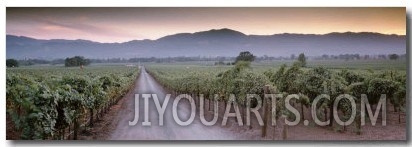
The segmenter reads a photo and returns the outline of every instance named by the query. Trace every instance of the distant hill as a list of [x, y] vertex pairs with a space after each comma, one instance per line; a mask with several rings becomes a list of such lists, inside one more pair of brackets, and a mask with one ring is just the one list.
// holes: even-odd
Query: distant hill
[[388, 54], [393, 53], [402, 54], [406, 54], [406, 39], [404, 35], [389, 35], [369, 32], [353, 33], [355, 32], [335, 33], [331, 33], [322, 35], [308, 34], [292, 34], [256, 35], [247, 35], [237, 31], [229, 29], [212, 30], [193, 33], [181, 33], [167, 36], [154, 40], [134, 40], [122, 43], [102, 43], [85, 40], [65, 40], [61, 39], [43, 40], [20, 36], [6, 35], [6, 52], [7, 58], [15, 58], [19, 59], [28, 58], [64, 58], [79, 55], [91, 58], [106, 58], [119, 57], [123, 58], [138, 57], [164, 57], [187, 56], [235, 56], [241, 51], [247, 50], [258, 56], [266, 55], [271, 56], [287, 56], [303, 52], [309, 56], [327, 54], [333, 55], [342, 54]]

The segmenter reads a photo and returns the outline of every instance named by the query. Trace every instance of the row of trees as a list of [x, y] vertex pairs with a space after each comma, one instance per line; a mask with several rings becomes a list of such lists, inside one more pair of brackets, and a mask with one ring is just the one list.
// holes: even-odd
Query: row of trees
[[[300, 69], [301, 65], [297, 62], [289, 68], [285, 65], [281, 66], [279, 70], [275, 71], [268, 71], [264, 73], [278, 90], [290, 94], [298, 94], [303, 96], [299, 99], [298, 103], [301, 103], [302, 111], [304, 106], [309, 106], [318, 95], [324, 94], [328, 94], [332, 100], [328, 101], [322, 101], [319, 105], [320, 110], [325, 109], [329, 109], [329, 119], [333, 121], [333, 102], [336, 97], [341, 94], [349, 94], [355, 97], [356, 102], [360, 103], [361, 94], [366, 94], [368, 97], [368, 101], [373, 105], [379, 101], [381, 94], [386, 94], [387, 97], [394, 106], [394, 111], [404, 111], [406, 99], [406, 75], [398, 73], [394, 71], [389, 71], [381, 73], [364, 73], [346, 70], [342, 70], [338, 72], [335, 72], [325, 68], [321, 67], [314, 68], [307, 71]], [[347, 119], [351, 113], [351, 105], [349, 101], [341, 101], [338, 108], [339, 108]], [[326, 111], [323, 111], [325, 119], [326, 117]], [[333, 122], [329, 124], [332, 126]]]
[[[252, 62], [256, 59], [256, 56], [255, 56], [251, 53], [248, 51], [243, 51], [245, 52], [240, 52], [240, 53], [236, 58], [234, 64], [238, 63], [239, 61]], [[306, 67], [306, 59], [307, 59], [304, 53], [300, 53], [302, 54], [299, 54], [298, 59], [297, 57], [298, 63], [299, 63], [301, 67]]]
[[77, 56], [70, 58], [66, 58], [65, 61], [65, 66], [68, 67], [82, 66], [86, 66], [90, 64], [90, 60], [85, 58], [81, 56]]
[[19, 67], [19, 62], [17, 60], [13, 59], [7, 59], [6, 62], [6, 66], [9, 67]]
[[6, 82], [6, 103], [7, 116], [14, 124], [7, 127], [12, 127], [13, 131], [21, 136], [13, 136], [18, 138], [10, 138], [13, 139], [67, 139], [65, 135], [73, 133], [73, 139], [77, 139], [78, 134], [81, 126], [92, 126], [96, 117], [98, 118], [123, 96], [130, 89], [137, 74], [136, 69], [124, 69], [116, 71], [105, 71], [81, 72], [77, 70], [66, 71], [62, 71], [57, 74], [49, 72], [35, 71], [27, 71], [31, 73], [22, 73], [24, 70], [9, 71], [12, 73], [7, 73]]
[[[393, 60], [402, 59], [406, 59], [406, 54], [388, 54], [370, 55], [350, 54], [331, 55], [330, 55], [325, 54], [321, 56], [314, 57], [315, 60], [365, 60], [376, 59], [380, 59], [387, 60], [385, 59]], [[290, 57], [293, 59], [294, 55]]]
[[[162, 84], [166, 87], [178, 93], [204, 94], [206, 98], [213, 98], [215, 94], [220, 94], [218, 100], [225, 102], [229, 100], [231, 94], [235, 94], [237, 102], [243, 106], [247, 106], [245, 102], [246, 94], [251, 93], [259, 94], [263, 99], [264, 85], [272, 85], [271, 93], [281, 93], [285, 96], [292, 94], [299, 94], [300, 100], [291, 103], [300, 103], [301, 107], [302, 121], [304, 118], [304, 107], [310, 107], [314, 99], [321, 94], [327, 94], [331, 97], [330, 101], [323, 99], [318, 103], [317, 110], [322, 118], [331, 120], [330, 126], [333, 126], [334, 115], [333, 113], [333, 103], [338, 96], [342, 94], [348, 94], [355, 97], [356, 103], [360, 103], [361, 94], [366, 94], [371, 105], [375, 105], [380, 99], [381, 94], [386, 94], [387, 98], [393, 105], [395, 111], [400, 112], [405, 110], [406, 94], [406, 75], [393, 71], [379, 72], [375, 73], [371, 71], [365, 72], [345, 70], [337, 71], [331, 70], [323, 67], [319, 67], [308, 69], [302, 69], [306, 64], [306, 58], [304, 54], [299, 55], [298, 60], [290, 67], [283, 65], [277, 70], [271, 70], [267, 71], [262, 75], [253, 71], [250, 65], [250, 61], [253, 61], [253, 54], [247, 52], [243, 52], [238, 56], [236, 65], [230, 69], [216, 75], [202, 71], [196, 72], [195, 71], [172, 74], [169, 70], [153, 69], [149, 68], [148, 71]], [[342, 112], [343, 116], [342, 120], [346, 121], [352, 112], [350, 101], [344, 99], [339, 102], [338, 111]], [[284, 109], [277, 109], [278, 116], [283, 114], [289, 117], [288, 119], [294, 119], [294, 115], [290, 112]], [[276, 108], [282, 108], [281, 105]], [[276, 104], [283, 104], [281, 102]], [[284, 99], [278, 100], [283, 101]]]
[[[200, 56], [190, 57], [181, 56], [179, 57], [157, 57], [123, 58], [116, 58], [94, 59], [88, 59], [90, 63], [127, 63], [150, 62], [161, 63], [180, 62], [203, 61], [207, 62], [211, 61], [215, 61], [215, 65], [234, 65], [237, 59], [239, 61], [239, 57], [226, 57], [222, 56], [214, 57], [204, 57]], [[351, 54], [329, 55], [325, 54], [320, 56], [312, 56], [311, 59], [318, 60], [367, 60], [380, 59], [385, 60], [390, 59], [388, 60], [406, 59], [406, 54], [393, 54], [369, 55]], [[12, 59], [18, 61], [21, 66], [27, 66], [39, 64], [49, 64], [53, 65], [60, 64], [65, 64], [66, 59], [56, 59], [52, 60], [38, 59], [30, 59], [18, 60]], [[276, 57], [264, 55], [262, 56], [253, 56], [253, 58], [247, 54], [247, 50], [244, 57], [248, 58], [250, 59], [243, 59], [241, 60], [256, 61], [265, 61], [288, 60], [299, 60], [300, 55], [296, 56], [294, 53], [289, 57], [282, 57], [284, 56]]]
[[65, 60], [61, 59], [58, 59], [51, 61], [39, 59], [18, 60], [14, 59], [7, 59], [6, 62], [6, 66], [9, 67], [19, 67], [20, 65], [24, 66], [28, 66], [38, 64], [62, 64], [64, 63], [66, 67], [85, 66], [89, 65], [91, 63], [91, 59], [87, 59], [81, 56], [73, 56], [75, 57], [67, 58]]

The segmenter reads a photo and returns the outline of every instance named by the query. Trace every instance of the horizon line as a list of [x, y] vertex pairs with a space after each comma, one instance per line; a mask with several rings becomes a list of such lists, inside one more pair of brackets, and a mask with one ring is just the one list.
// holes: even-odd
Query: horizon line
[[[79, 38], [75, 39], [54, 38], [50, 39], [42, 38], [38, 38], [30, 36], [21, 35], [11, 34], [6, 34], [6, 36], [11, 35], [9, 36], [25, 37], [38, 40], [49, 40], [47, 41], [54, 40], [62, 40], [73, 41], [80, 40], [93, 42], [98, 43], [117, 43], [122, 44], [120, 43], [125, 43], [133, 41], [142, 41], [146, 40], [153, 41], [158, 40], [165, 37], [170, 36], [181, 34], [192, 34], [196, 33], [205, 32], [216, 30], [229, 30], [239, 32], [247, 36], [266, 36], [283, 35], [287, 34], [296, 35], [324, 35], [336, 33], [342, 34], [345, 33], [357, 33], [355, 34], [364, 33], [374, 33], [384, 35], [393, 36], [391, 35], [398, 36], [406, 36], [406, 34], [400, 34], [392, 33], [390, 34], [378, 32], [362, 31], [357, 32], [351, 31], [334, 32], [322, 33], [316, 34], [318, 33], [291, 33], [287, 32], [271, 34], [246, 34], [240, 31], [234, 30], [235, 29], [224, 28], [221, 28], [217, 29], [211, 29], [202, 31], [192, 32], [184, 32], [167, 35], [160, 37], [156, 39], [134, 39], [126, 41], [120, 42], [104, 42], [86, 39]], [[7, 44], [7, 39], [6, 42]]]

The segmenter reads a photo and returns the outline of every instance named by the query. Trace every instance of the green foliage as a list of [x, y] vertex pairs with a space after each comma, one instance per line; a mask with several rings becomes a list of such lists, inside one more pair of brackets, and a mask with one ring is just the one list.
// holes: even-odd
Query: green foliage
[[235, 64], [240, 61], [246, 61], [250, 62], [254, 61], [255, 57], [253, 54], [248, 51], [243, 51], [245, 52], [240, 52], [240, 54], [236, 57]]
[[299, 54], [298, 58], [299, 64], [300, 62], [301, 67], [306, 67], [307, 62], [306, 64], [306, 58], [304, 54], [305, 53], [300, 53], [302, 54]]
[[6, 93], [7, 105], [7, 111], [10, 116], [15, 124], [16, 128], [22, 130], [22, 139], [33, 139], [40, 138], [40, 139], [44, 136], [49, 136], [53, 135], [54, 127], [56, 122], [55, 120], [57, 117], [57, 112], [56, 108], [58, 99], [54, 99], [54, 94], [47, 85], [40, 83], [28, 78], [23, 78], [18, 75], [14, 76], [15, 75], [7, 77], [7, 84]]
[[406, 88], [404, 86], [400, 86], [396, 91], [394, 94], [393, 101], [393, 105], [394, 103], [395, 107], [398, 107], [399, 109], [399, 111], [401, 111], [405, 112], [406, 110], [407, 103], [406, 100]]
[[[95, 69], [88, 71], [76, 70], [72, 69], [68, 70], [66, 68], [58, 69], [37, 70], [31, 69], [7, 70], [6, 85], [6, 106], [7, 113], [11, 118], [17, 132], [21, 132], [21, 139], [39, 139], [56, 138], [56, 134], [67, 128], [71, 124], [84, 118], [86, 114], [86, 109], [97, 110], [101, 109], [115, 99], [125, 94], [125, 93], [133, 83], [137, 73], [136, 69], [124, 67], [120, 68], [115, 68]], [[111, 76], [105, 76], [111, 74]]]
[[17, 60], [13, 59], [7, 59], [6, 62], [6, 66], [9, 67], [19, 67], [19, 62]]
[[365, 76], [360, 74], [361, 73], [357, 73], [353, 71], [350, 71], [346, 69], [342, 70], [340, 70], [342, 71], [337, 74], [346, 80], [345, 81], [349, 83], [350, 84], [354, 83], [361, 82], [365, 81], [366, 77]]
[[235, 94], [237, 101], [241, 104], [245, 104], [246, 94], [261, 94], [261, 97], [263, 97], [263, 86], [268, 82], [267, 78], [263, 75], [255, 73], [251, 67], [250, 69], [250, 62], [243, 62], [238, 62], [235, 66], [227, 70], [216, 70], [218, 71], [211, 70], [195, 69], [187, 68], [181, 69], [161, 67], [147, 67], [147, 71], [155, 77], [161, 84], [170, 89], [178, 93], [195, 94], [204, 94], [206, 99], [207, 98], [213, 99], [215, 94], [219, 94], [221, 96], [218, 100], [227, 101], [229, 98], [230, 94]]
[[83, 58], [85, 57], [80, 56], [76, 56], [71, 58], [66, 58], [65, 61], [65, 66], [67, 67], [82, 66], [86, 66], [90, 64], [90, 60], [88, 59]]
[[395, 54], [391, 54], [389, 55], [388, 55], [390, 60], [397, 60], [399, 57], [399, 55]]
[[[302, 78], [294, 78], [293, 74], [285, 72], [289, 71], [295, 71], [293, 70], [287, 69], [286, 65], [281, 65], [277, 71], [271, 70], [266, 70], [263, 74], [268, 77], [271, 83], [277, 86], [280, 91], [285, 92], [298, 94], [299, 93], [306, 95], [312, 100], [321, 94], [329, 94], [332, 100], [341, 94], [349, 94], [353, 96], [356, 102], [360, 102], [361, 94], [367, 94], [370, 104], [376, 104], [379, 100], [381, 94], [386, 94], [388, 99], [397, 107], [403, 109], [406, 99], [406, 74], [399, 71], [385, 70], [374, 70], [370, 69], [366, 70], [352, 70], [345, 69], [338, 71], [331, 68], [318, 67], [310, 69], [303, 70], [303, 76], [299, 76]], [[349, 103], [346, 101], [342, 101], [339, 105], [339, 109], [342, 108], [341, 111], [346, 111], [345, 114], [350, 114], [349, 109], [346, 109]], [[322, 108], [329, 108], [330, 103], [323, 99], [317, 104], [322, 109], [317, 109], [323, 112]], [[293, 88], [300, 85], [302, 83], [302, 88], [296, 88], [302, 91], [294, 91]], [[294, 85], [291, 90], [288, 85]], [[297, 73], [296, 71], [291, 73]]]
[[283, 86], [283, 82], [284, 78], [281, 78], [284, 76], [286, 68], [287, 67], [286, 64], [285, 64], [281, 65], [281, 66], [277, 72], [274, 72], [268, 71], [264, 74], [269, 78], [270, 82], [274, 83], [278, 89]]
[[374, 79], [370, 80], [369, 85], [367, 91], [368, 99], [371, 104], [375, 104], [380, 101], [379, 100], [381, 96], [381, 94], [386, 94], [387, 99], [389, 98], [394, 105], [395, 103], [393, 97], [399, 86], [397, 82], [388, 79], [380, 78], [372, 78]]
[[303, 93], [304, 93], [311, 98], [311, 101], [319, 95], [323, 94], [327, 94], [326, 92], [325, 86], [331, 78], [332, 77], [332, 73], [331, 71], [326, 69], [326, 68], [321, 67], [317, 67], [306, 72], [304, 76], [305, 77], [304, 80], [305, 85], [306, 85]]
[[291, 68], [287, 69], [283, 75], [280, 79], [281, 81], [281, 85], [279, 85], [280, 91], [283, 91], [288, 93], [295, 94], [302, 93], [305, 86], [303, 78], [303, 72], [300, 68], [300, 64], [297, 62], [295, 62], [292, 66]]
[[[333, 113], [329, 113], [328, 117], [326, 112], [332, 110], [334, 101], [340, 94], [350, 94], [358, 104], [362, 94], [367, 94], [370, 103], [375, 104], [380, 96], [381, 92], [385, 92], [392, 102], [403, 109], [405, 108], [399, 104], [405, 104], [406, 98], [406, 75], [395, 71], [378, 71], [368, 72], [365, 70], [337, 70], [323, 67], [309, 68], [301, 68], [300, 62], [296, 62], [288, 68], [285, 64], [276, 69], [256, 71], [256, 66], [252, 68], [249, 62], [239, 62], [233, 67], [229, 67], [187, 66], [183, 67], [175, 66], [165, 66], [153, 65], [148, 67], [147, 71], [155, 77], [158, 81], [169, 89], [178, 93], [204, 94], [206, 98], [212, 99], [215, 93], [220, 95], [219, 100], [224, 101], [228, 100], [230, 94], [235, 94], [237, 102], [244, 104], [246, 94], [259, 94], [263, 99], [263, 93], [262, 88], [266, 85], [270, 85], [270, 93], [283, 94], [284, 97], [277, 99], [277, 105], [276, 116], [286, 115], [287, 116], [294, 116], [284, 109], [284, 99], [289, 94], [298, 94], [300, 99], [291, 103], [302, 103], [301, 111], [304, 111], [304, 107], [309, 107], [314, 98], [322, 94], [326, 94], [330, 96], [331, 100], [321, 99], [317, 106], [317, 110], [318, 116], [328, 119], [333, 119]], [[349, 99], [342, 99], [338, 104], [338, 109], [343, 115], [338, 117], [345, 121], [348, 119], [352, 112], [352, 107]]]

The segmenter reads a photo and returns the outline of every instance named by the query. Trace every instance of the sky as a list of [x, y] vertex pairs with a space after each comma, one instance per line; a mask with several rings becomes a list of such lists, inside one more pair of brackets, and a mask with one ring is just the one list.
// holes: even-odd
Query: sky
[[406, 8], [383, 8], [379, 7], [361, 8], [272, 8], [265, 7], [255, 8], [166, 8], [155, 8], [141, 7], [127, 8], [123, 7], [113, 8], [90, 8], [86, 7], [66, 8], [18, 8], [8, 7], [6, 10], [6, 33], [12, 35], [25, 36], [40, 39], [81, 39], [107, 43], [118, 42], [125, 42], [133, 40], [156, 39], [169, 35], [180, 33], [191, 33], [216, 29], [228, 28], [239, 31], [248, 35], [268, 35], [284, 33], [317, 34], [324, 34], [332, 32], [374, 32], [386, 34], [406, 35]]

